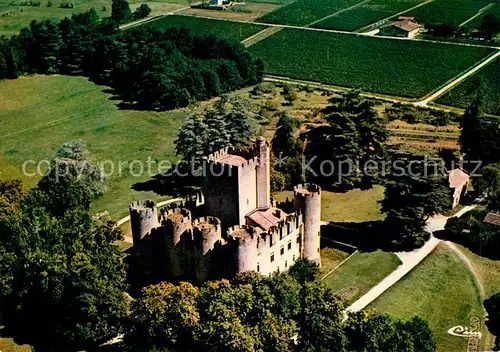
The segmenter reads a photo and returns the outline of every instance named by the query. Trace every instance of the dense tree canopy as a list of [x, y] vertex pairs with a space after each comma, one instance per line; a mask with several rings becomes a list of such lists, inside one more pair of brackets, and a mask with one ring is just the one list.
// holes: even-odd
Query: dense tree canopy
[[[32, 21], [29, 28], [24, 28], [19, 35], [11, 38], [0, 38], [0, 78], [16, 78], [19, 74], [30, 73], [51, 74], [55, 73], [70, 74], [84, 74], [97, 82], [113, 87], [122, 99], [143, 109], [170, 109], [186, 106], [193, 101], [207, 99], [238, 88], [257, 83], [263, 78], [263, 64], [261, 60], [254, 57], [240, 44], [218, 39], [213, 36], [194, 36], [186, 29], [169, 29], [163, 32], [156, 30], [140, 28], [122, 32], [117, 31], [117, 24], [113, 22], [99, 21], [94, 9], [85, 13], [74, 15], [70, 19], [66, 18], [57, 24], [49, 20]], [[119, 13], [123, 12], [123, 6], [129, 6], [125, 0], [117, 0], [112, 3]], [[148, 12], [143, 5], [141, 12]]]
[[492, 334], [496, 336], [495, 346], [494, 349], [496, 350], [500, 349], [500, 292], [499, 292], [483, 302], [488, 315], [488, 318], [486, 324], [489, 330]]
[[[26, 192], [18, 182], [0, 183], [0, 307], [3, 323], [8, 334], [21, 343], [27, 343], [41, 350], [74, 351], [95, 347], [118, 333], [127, 312], [127, 302], [124, 295], [126, 288], [124, 267], [120, 250], [114, 243], [121, 235], [107, 215], [103, 214], [94, 217], [90, 216], [88, 200], [94, 198], [93, 187], [89, 187], [90, 174], [79, 178], [72, 174], [63, 174], [56, 180], [52, 169], [36, 187]], [[66, 197], [72, 199], [68, 204]], [[83, 169], [84, 174], [90, 169]]]

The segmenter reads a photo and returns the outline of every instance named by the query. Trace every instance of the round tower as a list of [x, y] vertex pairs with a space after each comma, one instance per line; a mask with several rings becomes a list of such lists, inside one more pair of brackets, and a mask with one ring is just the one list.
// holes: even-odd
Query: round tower
[[198, 282], [204, 282], [210, 279], [211, 276], [217, 276], [219, 268], [217, 254], [213, 252], [216, 248], [217, 244], [221, 244], [222, 240], [222, 229], [220, 220], [217, 218], [208, 216], [196, 219], [193, 222], [194, 251], [195, 275]]
[[191, 213], [189, 210], [182, 208], [174, 208], [161, 213], [164, 220], [166, 231], [166, 242], [168, 259], [169, 271], [174, 277], [181, 278], [185, 278], [190, 272], [192, 268], [192, 257], [191, 253], [192, 237], [192, 222]]
[[258, 240], [259, 234], [256, 229], [245, 225], [240, 226], [235, 226], [229, 229], [228, 230], [228, 237], [234, 246], [235, 254], [235, 274], [251, 271], [257, 271], [258, 259]]
[[300, 209], [302, 213], [304, 226], [303, 233], [303, 258], [321, 265], [320, 254], [320, 241], [321, 219], [321, 189], [319, 186], [312, 184], [305, 184], [303, 185], [299, 185], [294, 188], [294, 206], [296, 210]]
[[133, 240], [133, 243], [136, 244], [141, 240], [147, 235], [151, 233], [151, 231], [159, 226], [158, 220], [157, 207], [155, 202], [151, 201], [139, 201], [131, 203], [129, 209]]

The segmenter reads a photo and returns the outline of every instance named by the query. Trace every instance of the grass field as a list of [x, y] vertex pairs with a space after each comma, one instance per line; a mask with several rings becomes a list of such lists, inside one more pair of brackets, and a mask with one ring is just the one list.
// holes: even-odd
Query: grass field
[[365, 253], [357, 252], [348, 260], [324, 279], [323, 282], [335, 292], [350, 288], [356, 288], [355, 294], [348, 301], [350, 304], [367, 292], [398, 267], [401, 263], [395, 254], [380, 251]]
[[395, 40], [335, 33], [317, 32], [290, 29], [286, 29], [251, 46], [249, 50], [262, 58], [266, 63], [265, 73], [355, 88], [370, 92], [415, 98], [423, 97], [470, 67], [475, 63], [492, 52], [492, 49], [467, 47], [446, 44], [412, 41]]
[[232, 40], [241, 41], [253, 35], [266, 27], [259, 25], [247, 23], [240, 23], [221, 20], [201, 18], [176, 15], [169, 15], [148, 23], [143, 26], [164, 30], [168, 28], [179, 28], [183, 27], [188, 29], [199, 35], [216, 35], [221, 38]]
[[266, 14], [259, 18], [259, 22], [286, 24], [289, 25], [304, 26], [334, 13], [338, 11], [351, 6], [362, 1], [363, 0], [298, 0]]
[[458, 325], [469, 326], [469, 318], [474, 317], [483, 318], [482, 303], [471, 273], [455, 254], [441, 245], [416, 268], [381, 296], [368, 307], [401, 319], [408, 319], [416, 315], [428, 321], [430, 326], [434, 333], [437, 341], [438, 351], [446, 352], [453, 351], [466, 351], [467, 345], [467, 339], [448, 335], [447, 330]]
[[[322, 220], [326, 221], [345, 222], [358, 222], [380, 220], [384, 218], [380, 210], [380, 205], [378, 202], [384, 198], [384, 188], [381, 186], [376, 186], [371, 189], [362, 191], [358, 189], [352, 190], [348, 192], [342, 193], [331, 192], [322, 190]], [[282, 201], [287, 198], [293, 199], [293, 191], [284, 191], [274, 195], [276, 199]]]
[[467, 108], [474, 100], [478, 96], [482, 98], [483, 108], [485, 112], [500, 116], [500, 59], [496, 59], [494, 62], [488, 65], [453, 89], [435, 101], [436, 103], [446, 105], [462, 108]]
[[[20, 6], [21, 0], [0, 0], [0, 15], [2, 15], [0, 23], [0, 35], [12, 36], [19, 33], [20, 29], [29, 25], [32, 20], [40, 20], [49, 19], [57, 21], [66, 17], [71, 17], [71, 14], [85, 12], [92, 8], [94, 8], [99, 16], [104, 17], [110, 16], [111, 12], [111, 0], [84, 0], [74, 1], [75, 7], [71, 9], [60, 8], [60, 4], [73, 1], [60, 0], [50, 0], [54, 4], [50, 7], [47, 7], [48, 0], [41, 0], [41, 4], [39, 7], [29, 6]], [[180, 4], [187, 3], [187, 0], [169, 0], [168, 2], [160, 0], [148, 2], [154, 13], [160, 11], [167, 12], [184, 7]], [[141, 4], [141, 0], [132, 0], [130, 6], [132, 11]]]
[[341, 13], [335, 16], [330, 17], [314, 25], [313, 27], [320, 28], [353, 31], [369, 25], [412, 7], [423, 1], [424, 0], [372, 0], [368, 2], [352, 9]]
[[484, 1], [480, 0], [436, 0], [423, 6], [408, 12], [404, 15], [414, 16], [417, 22], [426, 24], [429, 23], [445, 23], [459, 25], [475, 15], [483, 8], [492, 2], [488, 0]]
[[465, 254], [471, 262], [477, 273], [479, 280], [482, 284], [484, 288], [486, 297], [489, 297], [494, 294], [500, 292], [500, 260], [492, 260], [485, 257], [480, 256], [474, 253], [465, 247], [458, 244], [454, 244], [459, 248], [461, 252]]
[[474, 28], [479, 28], [480, 25], [483, 19], [486, 15], [493, 15], [497, 17], [498, 18], [500, 18], [500, 3], [495, 3], [493, 7], [490, 8], [483, 13], [466, 24], [465, 27]]
[[320, 270], [320, 277], [323, 277], [325, 275], [337, 266], [344, 260], [349, 257], [349, 253], [340, 250], [335, 248], [322, 248], [321, 251], [321, 262], [322, 266]]
[[[56, 147], [69, 140], [80, 139], [86, 141], [92, 157], [101, 162], [109, 161], [105, 168], [107, 172], [111, 170], [111, 162], [115, 168], [115, 172], [109, 179], [107, 193], [95, 202], [93, 206], [94, 211], [108, 210], [116, 219], [128, 214], [128, 204], [135, 199], [159, 198], [156, 194], [149, 192], [136, 192], [130, 188], [134, 183], [146, 181], [150, 178], [147, 165], [149, 156], [152, 161], [152, 174], [156, 174], [155, 160], [176, 160], [173, 142], [186, 114], [178, 111], [160, 112], [121, 110], [117, 107], [118, 101], [111, 100], [112, 95], [103, 92], [106, 88], [94, 84], [81, 77], [56, 76], [35, 76], [0, 82], [0, 123], [2, 137], [0, 143], [0, 179], [20, 178], [30, 185], [35, 184], [39, 178], [24, 176], [22, 170], [23, 163], [28, 160], [38, 161], [51, 158]], [[145, 172], [141, 175], [140, 164], [134, 160], [142, 162]], [[122, 175], [118, 173], [119, 161], [122, 161]], [[30, 173], [35, 171], [34, 167], [30, 167], [26, 170]]]

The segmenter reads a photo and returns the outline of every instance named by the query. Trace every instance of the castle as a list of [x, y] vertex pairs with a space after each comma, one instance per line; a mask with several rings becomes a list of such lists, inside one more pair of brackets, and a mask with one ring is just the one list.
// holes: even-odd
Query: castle
[[204, 158], [204, 190], [195, 196], [189, 198], [180, 207], [159, 209], [153, 201], [132, 202], [130, 209], [134, 253], [147, 265], [150, 271], [176, 278], [191, 279], [199, 282], [224, 277], [231, 277], [241, 272], [255, 271], [265, 275], [287, 270], [297, 260], [304, 258], [320, 264], [321, 188], [311, 184], [299, 185], [294, 188], [294, 200], [278, 204], [271, 198], [270, 173], [270, 146], [261, 136], [251, 151], [222, 149]]

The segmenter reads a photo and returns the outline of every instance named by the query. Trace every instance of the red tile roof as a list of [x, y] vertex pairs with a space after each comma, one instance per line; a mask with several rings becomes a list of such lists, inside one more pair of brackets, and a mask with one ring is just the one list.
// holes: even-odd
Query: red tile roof
[[267, 232], [271, 227], [277, 226], [279, 222], [286, 219], [286, 213], [276, 208], [270, 208], [266, 210], [257, 210], [248, 215], [248, 218], [258, 226]]
[[225, 154], [220, 157], [216, 159], [217, 162], [234, 166], [239, 166], [243, 164], [247, 161], [246, 159], [240, 156], [229, 154]]
[[383, 28], [392, 27], [396, 27], [402, 29], [407, 32], [411, 32], [415, 30], [423, 28], [423, 26], [409, 20], [400, 20], [402, 21], [398, 21], [392, 22], [384, 26], [383, 27]]
[[500, 226], [500, 214], [490, 213], [488, 213], [485, 217], [483, 221], [485, 223], [489, 224], [496, 225]]

